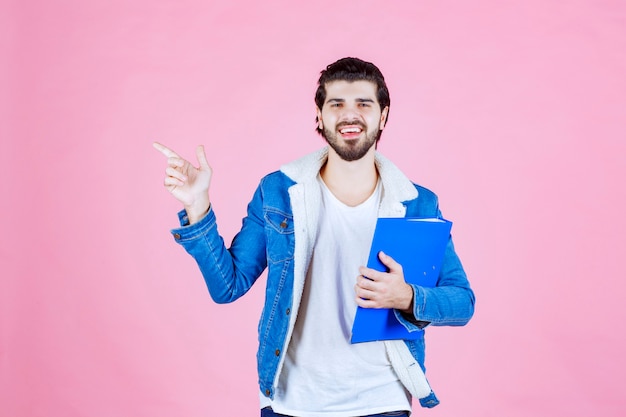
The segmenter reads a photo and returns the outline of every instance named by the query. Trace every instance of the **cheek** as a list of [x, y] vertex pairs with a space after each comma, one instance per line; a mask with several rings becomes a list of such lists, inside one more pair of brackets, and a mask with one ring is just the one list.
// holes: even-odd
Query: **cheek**
[[369, 125], [372, 127], [382, 126], [382, 120], [380, 115], [371, 115], [368, 119]]
[[325, 128], [323, 127], [329, 128], [333, 126], [334, 126], [335, 120], [332, 115], [326, 114], [325, 113], [324, 117], [320, 118], [320, 121], [322, 125], [321, 128]]

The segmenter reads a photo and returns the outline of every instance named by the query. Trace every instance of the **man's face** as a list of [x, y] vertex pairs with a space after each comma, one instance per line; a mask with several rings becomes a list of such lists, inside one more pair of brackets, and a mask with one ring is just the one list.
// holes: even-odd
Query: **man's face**
[[325, 84], [326, 98], [322, 108], [317, 110], [319, 127], [330, 146], [343, 160], [354, 161], [362, 158], [375, 144], [385, 124], [388, 108], [381, 110], [376, 96], [377, 88], [375, 83], [368, 81], [333, 81]]

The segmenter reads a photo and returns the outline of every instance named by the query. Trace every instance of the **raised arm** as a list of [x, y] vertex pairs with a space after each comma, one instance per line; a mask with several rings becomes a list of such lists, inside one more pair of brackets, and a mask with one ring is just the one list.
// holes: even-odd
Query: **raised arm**
[[165, 171], [166, 175], [164, 181], [165, 188], [178, 200], [182, 203], [187, 214], [190, 224], [196, 223], [199, 220], [208, 212], [210, 205], [209, 194], [209, 190], [212, 174], [212, 170], [208, 163], [203, 146], [198, 146], [196, 150], [196, 154], [199, 165], [198, 167], [193, 166], [190, 162], [181, 157], [176, 152], [161, 144], [154, 141], [153, 146], [167, 158], [167, 167]]

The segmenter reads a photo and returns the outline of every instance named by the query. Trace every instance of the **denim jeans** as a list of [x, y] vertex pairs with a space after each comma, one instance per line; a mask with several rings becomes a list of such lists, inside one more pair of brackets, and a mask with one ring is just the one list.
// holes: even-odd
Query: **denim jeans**
[[[404, 411], [405, 412], [392, 412], [380, 414], [375, 414], [362, 417], [407, 417], [409, 416], [408, 412]], [[283, 414], [279, 414], [274, 412], [269, 406], [265, 408], [261, 409], [261, 417], [292, 417]]]

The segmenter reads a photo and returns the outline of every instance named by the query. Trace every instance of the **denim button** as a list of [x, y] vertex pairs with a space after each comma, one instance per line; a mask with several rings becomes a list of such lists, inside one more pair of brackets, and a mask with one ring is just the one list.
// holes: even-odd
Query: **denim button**
[[176, 233], [173, 235], [176, 240], [179, 240], [181, 238], [180, 234]]
[[280, 350], [278, 349], [276, 349], [275, 354], [277, 356], [281, 355], [280, 354]]
[[269, 391], [271, 390], [267, 389], [265, 391], [266, 396], [269, 396], [271, 392]]
[[290, 313], [290, 308], [287, 308], [286, 311], [286, 315], [289, 315]]

